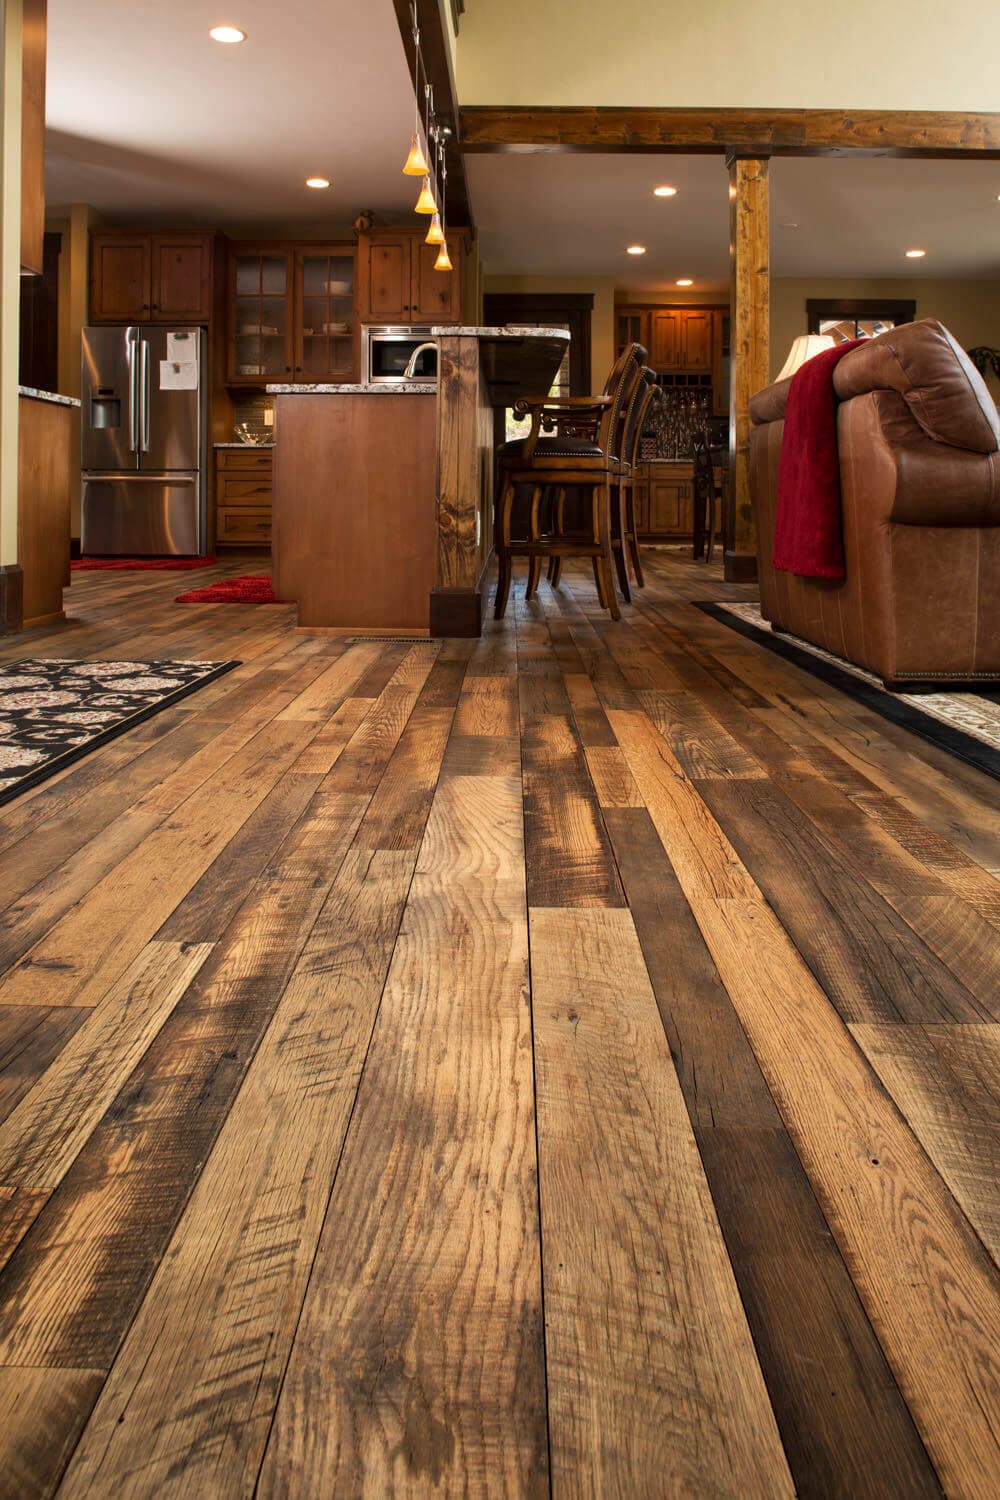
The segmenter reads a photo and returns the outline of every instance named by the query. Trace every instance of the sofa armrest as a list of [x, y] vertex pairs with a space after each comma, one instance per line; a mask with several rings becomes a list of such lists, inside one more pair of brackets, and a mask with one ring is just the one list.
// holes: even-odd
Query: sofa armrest
[[755, 393], [749, 400], [749, 414], [753, 425], [763, 425], [767, 423], [784, 419], [792, 376], [772, 384]]

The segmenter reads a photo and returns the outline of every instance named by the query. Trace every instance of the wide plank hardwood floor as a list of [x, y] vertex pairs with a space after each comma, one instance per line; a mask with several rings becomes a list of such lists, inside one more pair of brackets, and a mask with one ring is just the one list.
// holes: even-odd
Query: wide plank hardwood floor
[[[520, 578], [506, 618], [475, 642], [351, 642], [296, 633], [290, 607], [174, 605], [192, 574], [75, 574], [68, 623], [3, 642], [0, 656], [239, 658], [239, 668], [0, 810], [0, 1497], [656, 1496], [995, 1497], [1000, 1491], [1000, 803], [998, 785], [705, 616], [690, 601], [739, 594], [678, 549], [647, 554], [647, 588], [613, 625], [581, 569], [526, 604]], [[265, 570], [259, 559], [231, 558], [196, 580]]]

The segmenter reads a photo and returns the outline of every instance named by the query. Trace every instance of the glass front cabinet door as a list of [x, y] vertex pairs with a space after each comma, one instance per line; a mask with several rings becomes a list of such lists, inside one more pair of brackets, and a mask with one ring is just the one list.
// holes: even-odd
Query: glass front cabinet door
[[232, 263], [232, 338], [230, 346], [230, 378], [233, 384], [258, 385], [292, 379], [292, 255], [279, 250], [259, 251], [248, 249], [235, 253]]
[[354, 292], [355, 288], [355, 254], [352, 246], [319, 247], [299, 250], [295, 254], [297, 295], [294, 376], [296, 382], [323, 383], [348, 383], [355, 379], [356, 355]]

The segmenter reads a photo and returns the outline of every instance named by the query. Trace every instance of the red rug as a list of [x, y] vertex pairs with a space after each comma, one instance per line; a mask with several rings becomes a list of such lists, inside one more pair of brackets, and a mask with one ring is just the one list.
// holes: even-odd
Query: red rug
[[269, 575], [238, 577], [226, 580], [176, 596], [175, 602], [186, 603], [243, 603], [260, 604], [283, 603], [275, 595]]
[[213, 565], [218, 561], [215, 556], [178, 556], [165, 558], [95, 558], [85, 557], [71, 561], [71, 569], [84, 571], [91, 570], [156, 571], [187, 570], [203, 568]]

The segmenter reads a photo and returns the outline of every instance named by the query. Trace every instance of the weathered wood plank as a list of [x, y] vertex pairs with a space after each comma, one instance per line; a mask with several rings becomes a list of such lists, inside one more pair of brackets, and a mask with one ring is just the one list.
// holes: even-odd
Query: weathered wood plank
[[1000, 1188], [997, 1181], [1000, 1158], [1000, 1025], [851, 1026], [852, 1034], [996, 1261], [1000, 1265]]
[[532, 909], [530, 916], [550, 1437], [554, 1490], [622, 1494], [792, 1495], [793, 1487], [631, 917], [626, 911]]
[[[548, 1493], [524, 876], [519, 783], [513, 779], [461, 776], [442, 780], [434, 801], [266, 1455], [258, 1492], [263, 1497], [296, 1494], [304, 1472], [316, 1493]], [[324, 1370], [322, 1403], [315, 1400], [316, 1371]]]
[[211, 945], [150, 942], [67, 1043], [43, 1077], [23, 1099], [0, 1128], [0, 1186], [50, 1192], [57, 1186], [89, 1135], [212, 950]]
[[251, 1493], [256, 1480], [417, 853], [355, 850], [349, 852], [278, 1004], [277, 1010], [75, 1452], [60, 1491], [63, 1496], [210, 1494], [214, 1500]]

